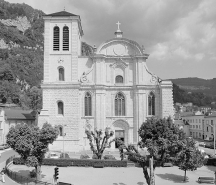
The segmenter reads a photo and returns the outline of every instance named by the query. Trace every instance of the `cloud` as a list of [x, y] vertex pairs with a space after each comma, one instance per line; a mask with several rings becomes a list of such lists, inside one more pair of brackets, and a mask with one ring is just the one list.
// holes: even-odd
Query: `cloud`
[[[216, 0], [137, 0], [135, 1], [127, 0], [44, 0], [7, 0], [10, 2], [17, 3], [21, 3], [25, 2], [34, 8], [40, 9], [47, 13], [62, 11], [65, 5], [65, 10], [81, 16], [82, 25], [84, 32], [83, 40], [92, 45], [98, 46], [103, 42], [113, 37], [117, 28], [116, 21], [122, 22], [120, 28], [123, 32], [126, 38], [137, 41], [141, 45], [145, 45], [146, 51], [150, 56], [148, 62], [153, 72], [164, 78], [197, 75], [198, 77], [209, 78], [215, 77], [215, 72], [211, 69], [216, 67], [212, 61], [216, 58]], [[199, 66], [193, 67], [199, 61]], [[189, 68], [193, 68], [193, 72], [189, 71]], [[170, 73], [166, 71], [170, 70], [174, 71]], [[178, 67], [181, 63], [182, 69]], [[201, 69], [201, 65], [205, 70]], [[201, 63], [206, 63], [202, 66]], [[160, 64], [160, 69], [157, 68]], [[187, 70], [183, 69], [184, 66]], [[212, 65], [206, 65], [210, 63]], [[182, 70], [180, 73], [178, 70]]]

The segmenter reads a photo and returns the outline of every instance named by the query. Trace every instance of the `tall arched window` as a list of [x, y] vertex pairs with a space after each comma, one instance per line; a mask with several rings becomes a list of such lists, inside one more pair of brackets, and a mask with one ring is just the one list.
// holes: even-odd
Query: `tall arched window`
[[58, 114], [63, 115], [64, 113], [64, 111], [63, 102], [59, 101], [61, 102], [58, 102]]
[[55, 26], [53, 30], [53, 50], [55, 51], [59, 51], [59, 27], [57, 26]]
[[62, 68], [59, 68], [59, 81], [64, 81], [64, 68], [60, 67]]
[[63, 136], [63, 130], [62, 126], [59, 126], [59, 136]]
[[115, 83], [123, 83], [123, 77], [121, 75], [117, 75], [119, 76], [116, 76], [115, 81]]
[[115, 116], [125, 116], [125, 98], [122, 93], [118, 93], [115, 98]]
[[69, 51], [69, 28], [66, 26], [64, 26], [63, 29], [63, 51]]
[[148, 97], [148, 115], [155, 115], [155, 96], [153, 92], [151, 92]]
[[91, 95], [88, 91], [85, 95], [85, 116], [92, 116], [92, 100]]

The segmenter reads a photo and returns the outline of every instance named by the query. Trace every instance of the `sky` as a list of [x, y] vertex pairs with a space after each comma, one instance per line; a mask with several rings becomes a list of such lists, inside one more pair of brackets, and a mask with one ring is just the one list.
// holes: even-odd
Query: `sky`
[[139, 44], [144, 46], [146, 53], [150, 54], [147, 64], [148, 68], [156, 75], [163, 79], [169, 79], [193, 77], [208, 79], [216, 78], [216, 0], [5, 0], [11, 3], [24, 3], [29, 5], [36, 9], [42, 10], [45, 14], [53, 13], [65, 10], [81, 17], [83, 31], [84, 31], [83, 41], [89, 44], [98, 46], [105, 41], [114, 37], [114, 32], [118, 29], [116, 24], [118, 21], [121, 23], [120, 28], [123, 33], [123, 37], [135, 41]]

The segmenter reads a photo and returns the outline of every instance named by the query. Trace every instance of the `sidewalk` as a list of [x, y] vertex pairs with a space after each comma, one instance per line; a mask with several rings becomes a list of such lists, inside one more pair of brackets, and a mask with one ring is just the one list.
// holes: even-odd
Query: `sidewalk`
[[[5, 183], [2, 182], [1, 175], [0, 178], [0, 185], [4, 185], [2, 184], [7, 185], [18, 185], [18, 183], [17, 183], [12, 180], [6, 175], [5, 176]], [[1, 162], [0, 165], [0, 170], [5, 167], [5, 161], [3, 162]], [[0, 151], [1, 154], [5, 152], [6, 151]]]

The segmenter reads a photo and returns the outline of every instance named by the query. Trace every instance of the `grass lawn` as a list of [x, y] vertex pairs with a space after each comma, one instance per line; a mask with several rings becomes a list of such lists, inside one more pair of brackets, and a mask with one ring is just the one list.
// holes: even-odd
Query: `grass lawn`
[[[142, 185], [146, 184], [143, 173], [142, 172], [142, 168], [133, 167], [123, 168], [113, 168], [109, 167], [105, 168], [80, 167], [79, 167], [59, 167], [59, 181], [73, 184], [74, 185]], [[214, 177], [214, 171], [216, 171], [216, 167], [210, 166], [204, 166], [193, 172], [189, 171], [187, 173], [187, 182], [183, 182], [184, 175], [184, 171], [178, 169], [175, 165], [174, 167], [160, 167], [155, 169], [155, 177], [156, 185], [171, 185], [175, 184], [176, 185], [184, 183], [186, 185], [194, 185], [199, 183], [197, 181], [199, 176], [208, 177]], [[54, 167], [50, 166], [42, 166], [42, 181], [52, 182], [52, 177], [54, 173]], [[10, 168], [11, 169], [18, 172], [23, 175], [27, 176], [33, 168], [22, 165], [11, 165]]]

